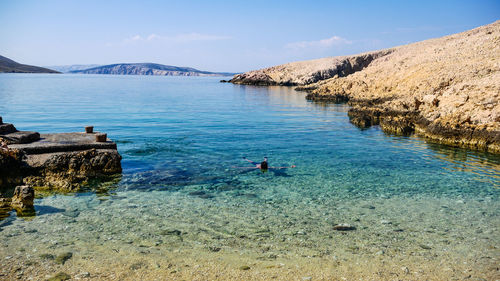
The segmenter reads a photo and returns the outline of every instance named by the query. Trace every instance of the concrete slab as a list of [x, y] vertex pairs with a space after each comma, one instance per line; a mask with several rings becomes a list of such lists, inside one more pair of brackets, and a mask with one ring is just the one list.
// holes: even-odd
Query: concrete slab
[[5, 123], [0, 123], [0, 134], [8, 134], [17, 131], [13, 124]]
[[0, 140], [6, 141], [8, 145], [9, 144], [25, 144], [30, 143], [36, 141], [40, 139], [40, 136], [38, 132], [24, 131], [16, 131], [6, 134], [0, 134]]
[[90, 133], [79, 133], [68, 133], [46, 134], [40, 134], [40, 140], [31, 143], [23, 144], [13, 144], [9, 145], [9, 148], [18, 149], [22, 150], [27, 154], [39, 154], [59, 152], [68, 152], [86, 150], [95, 148], [96, 149], [117, 149], [116, 143], [113, 142], [108, 138], [106, 142], [95, 142], [96, 135], [100, 132]]

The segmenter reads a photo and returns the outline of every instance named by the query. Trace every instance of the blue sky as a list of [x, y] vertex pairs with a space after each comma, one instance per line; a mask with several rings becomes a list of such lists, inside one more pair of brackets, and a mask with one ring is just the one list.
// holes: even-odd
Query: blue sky
[[195, 67], [202, 70], [241, 72], [293, 61], [351, 54], [395, 46], [460, 32], [500, 20], [500, 1], [325, 1], [216, 1], [123, 1], [52, 1], [0, 0], [0, 54], [22, 63], [44, 66], [74, 64], [106, 64], [124, 62], [153, 62], [170, 65]]

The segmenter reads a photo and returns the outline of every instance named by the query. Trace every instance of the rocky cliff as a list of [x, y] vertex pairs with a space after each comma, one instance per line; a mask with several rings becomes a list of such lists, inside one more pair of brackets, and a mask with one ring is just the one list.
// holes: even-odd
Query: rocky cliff
[[333, 57], [307, 61], [303, 61], [295, 62], [240, 74], [234, 76], [229, 82], [236, 84], [257, 85], [265, 86], [276, 85], [289, 86], [306, 85], [334, 77], [344, 77], [367, 67], [370, 63], [376, 59], [390, 54], [393, 50], [388, 49], [379, 51], [365, 53], [353, 56]]
[[69, 71], [70, 73], [93, 74], [103, 74], [126, 75], [149, 75], [172, 76], [230, 76], [235, 74], [233, 73], [211, 72], [198, 70], [193, 68], [172, 66], [150, 63], [124, 63], [122, 64], [116, 64], [100, 66], [82, 70]]
[[264, 85], [304, 85], [298, 89], [309, 91], [307, 98], [314, 101], [349, 102], [352, 106], [349, 113], [352, 122], [359, 127], [365, 128], [374, 125], [380, 125], [385, 132], [399, 134], [410, 134], [414, 133], [440, 143], [500, 153], [500, 21], [461, 33], [356, 56], [332, 58], [292, 63], [242, 74], [234, 77], [232, 83]]

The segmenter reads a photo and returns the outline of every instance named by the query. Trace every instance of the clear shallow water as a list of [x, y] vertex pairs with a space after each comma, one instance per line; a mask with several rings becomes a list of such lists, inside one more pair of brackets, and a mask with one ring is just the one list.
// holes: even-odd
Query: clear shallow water
[[[56, 252], [68, 249], [75, 253], [74, 264], [85, 267], [84, 256], [93, 254], [98, 265], [121, 252], [122, 264], [134, 263], [139, 256], [146, 264], [173, 250], [224, 256], [236, 252], [248, 258], [245, 262], [271, 262], [283, 259], [302, 265], [300, 258], [338, 259], [348, 263], [361, 263], [359, 271], [378, 258], [397, 267], [410, 260], [410, 253], [418, 253], [415, 263], [428, 267], [427, 272], [434, 272], [432, 258], [437, 256], [450, 265], [475, 260], [477, 274], [493, 274], [488, 262], [479, 262], [481, 254], [488, 253], [489, 261], [494, 263], [498, 257], [498, 248], [488, 248], [499, 244], [500, 156], [426, 143], [419, 138], [384, 135], [377, 127], [361, 131], [350, 124], [346, 114], [348, 107], [344, 105], [323, 105], [307, 102], [303, 94], [284, 87], [265, 88], [218, 83], [218, 78], [51, 75], [0, 75], [0, 116], [22, 130], [35, 130], [41, 133], [79, 131], [86, 125], [93, 125], [118, 143], [124, 173], [118, 182], [104, 184], [100, 191], [66, 195], [50, 195], [36, 200], [37, 217], [31, 220], [16, 219], [14, 215], [0, 223], [0, 235], [5, 251], [1, 254], [26, 260], [26, 254], [18, 248], [35, 248], [39, 252]], [[241, 167], [250, 167], [243, 157], [259, 162], [267, 155], [272, 166], [298, 165], [295, 169], [272, 170], [266, 173]], [[338, 223], [351, 223], [357, 230], [341, 236], [331, 228]], [[122, 271], [140, 272], [125, 265]], [[149, 253], [140, 254], [145, 247]]]

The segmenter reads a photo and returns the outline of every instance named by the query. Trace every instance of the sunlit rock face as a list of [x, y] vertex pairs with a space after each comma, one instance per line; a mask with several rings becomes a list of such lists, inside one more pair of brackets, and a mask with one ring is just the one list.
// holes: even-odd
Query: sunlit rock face
[[380, 51], [370, 52], [352, 56], [335, 57], [325, 58], [315, 60], [294, 62], [236, 75], [229, 82], [236, 84], [259, 85], [267, 86], [271, 85], [294, 86], [301, 86], [336, 77], [343, 77], [361, 70], [368, 66], [371, 62], [378, 58], [388, 55], [394, 50], [388, 49]]

